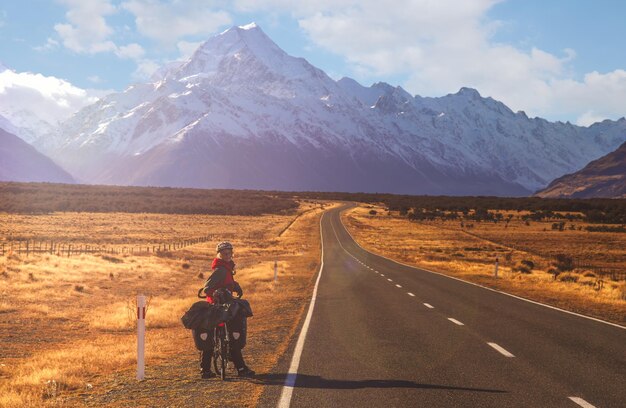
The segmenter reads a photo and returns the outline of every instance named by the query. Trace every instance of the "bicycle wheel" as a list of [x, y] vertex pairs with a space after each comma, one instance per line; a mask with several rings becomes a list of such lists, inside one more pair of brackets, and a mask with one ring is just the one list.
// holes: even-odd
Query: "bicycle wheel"
[[225, 352], [225, 343], [224, 328], [219, 326], [215, 328], [214, 341], [213, 363], [216, 374], [223, 380], [225, 379], [226, 366], [227, 356]]

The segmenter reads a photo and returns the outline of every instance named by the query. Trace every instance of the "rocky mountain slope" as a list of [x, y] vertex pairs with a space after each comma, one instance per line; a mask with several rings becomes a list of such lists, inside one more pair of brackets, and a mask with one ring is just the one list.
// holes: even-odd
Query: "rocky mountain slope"
[[626, 141], [618, 149], [599, 159], [593, 161], [579, 171], [559, 178], [550, 183], [547, 188], [535, 194], [540, 197], [561, 198], [588, 198], [595, 197], [618, 198], [626, 198]]

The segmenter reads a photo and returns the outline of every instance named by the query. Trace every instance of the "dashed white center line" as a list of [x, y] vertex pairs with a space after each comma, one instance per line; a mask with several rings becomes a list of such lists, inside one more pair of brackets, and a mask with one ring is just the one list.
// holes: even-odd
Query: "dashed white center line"
[[384, 277], [385, 275], [381, 273], [380, 276]]
[[596, 408], [595, 406], [589, 403], [583, 399], [579, 397], [574, 397], [570, 396], [568, 398], [580, 406], [586, 408]]
[[461, 326], [465, 325], [461, 322], [453, 318], [449, 318], [447, 319], [454, 323], [460, 326]]
[[512, 353], [508, 352], [508, 351], [497, 344], [488, 342], [487, 344], [505, 356], [510, 358], [515, 357]]
[[393, 282], [393, 280], [389, 278], [387, 279], [389, 282]]
[[434, 306], [431, 305], [427, 303], [423, 303], [427, 308], [434, 309]]
[[407, 292], [408, 295], [412, 297], [416, 297], [415, 296], [413, 293], [409, 292]]
[[402, 286], [398, 284], [394, 285], [399, 288], [402, 288]]

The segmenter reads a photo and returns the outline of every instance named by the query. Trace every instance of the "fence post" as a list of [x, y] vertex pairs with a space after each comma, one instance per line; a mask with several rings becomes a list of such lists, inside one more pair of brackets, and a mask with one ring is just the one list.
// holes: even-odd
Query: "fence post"
[[146, 300], [144, 295], [138, 295], [137, 298], [137, 380], [143, 380], [145, 375], [145, 365], [144, 361], [145, 357], [144, 353], [145, 349], [145, 327], [146, 305]]
[[497, 280], [498, 277], [498, 271], [499, 261], [498, 257], [496, 257], [495, 264], [495, 273], [494, 275]]

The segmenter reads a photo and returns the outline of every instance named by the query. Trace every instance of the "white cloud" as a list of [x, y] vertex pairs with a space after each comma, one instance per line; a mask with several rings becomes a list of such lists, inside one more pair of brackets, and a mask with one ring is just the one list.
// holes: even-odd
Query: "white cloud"
[[199, 0], [175, 0], [169, 1], [147, 0], [131, 0], [122, 3], [121, 7], [134, 15], [137, 29], [142, 35], [156, 40], [168, 46], [174, 46], [181, 38], [194, 35], [208, 35], [213, 33], [219, 28], [233, 22], [228, 12], [215, 9], [211, 1]]
[[133, 78], [141, 81], [149, 79], [160, 67], [160, 65], [154, 61], [150, 60], [141, 60], [137, 62], [137, 68], [133, 74]]
[[581, 80], [576, 80], [569, 64], [576, 56], [574, 49], [566, 48], [557, 55], [535, 47], [524, 49], [493, 41], [494, 36], [503, 23], [487, 19], [487, 11], [502, 0], [438, 0], [397, 0], [392, 4], [375, 0], [327, 0], [294, 2], [287, 0], [236, 0], [236, 7], [247, 12], [274, 12], [279, 9], [296, 19], [313, 44], [345, 58], [356, 77], [363, 82], [379, 80], [381, 76], [407, 77], [402, 85], [412, 93], [427, 96], [438, 96], [453, 92], [464, 86], [477, 88], [483, 96], [490, 96], [502, 101], [514, 110], [525, 110], [529, 115], [553, 118], [578, 118], [580, 124], [599, 118], [617, 118], [626, 114], [626, 82], [623, 69], [601, 74], [596, 72], [589, 73]]
[[0, 113], [12, 121], [20, 116], [20, 112], [27, 111], [32, 111], [41, 119], [51, 124], [64, 120], [83, 107], [96, 101], [98, 97], [93, 93], [74, 86], [65, 80], [51, 76], [47, 76], [27, 72], [17, 73], [11, 70], [6, 70], [0, 73]]
[[47, 39], [46, 43], [40, 46], [37, 46], [33, 47], [36, 51], [43, 52], [51, 51], [59, 47], [59, 42], [51, 38], [47, 38]]
[[114, 14], [116, 10], [109, 0], [60, 0], [61, 3], [69, 7], [66, 16], [68, 23], [60, 23], [55, 25], [54, 29], [62, 39], [63, 45], [67, 48], [78, 53], [95, 53], [111, 51], [115, 51], [116, 47], [114, 43], [107, 39], [113, 34], [113, 30], [107, 23], [105, 17], [109, 15]]
[[131, 44], [117, 48], [116, 53], [120, 58], [126, 58], [130, 59], [137, 60], [141, 59], [145, 54], [145, 50], [139, 44], [135, 43], [131, 43]]
[[101, 83], [102, 81], [102, 79], [97, 75], [92, 75], [87, 78], [90, 82], [95, 83]]

